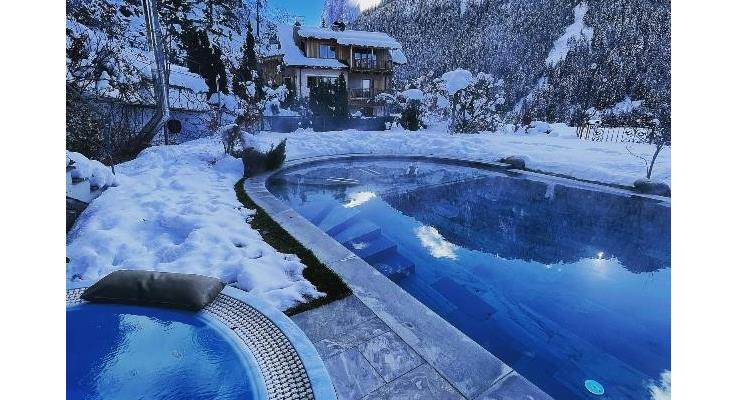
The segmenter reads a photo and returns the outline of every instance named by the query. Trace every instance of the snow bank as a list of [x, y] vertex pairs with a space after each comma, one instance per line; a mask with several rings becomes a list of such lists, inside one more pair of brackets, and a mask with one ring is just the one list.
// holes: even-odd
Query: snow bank
[[566, 28], [564, 33], [555, 41], [545, 61], [548, 66], [555, 66], [565, 59], [570, 49], [570, 41], [576, 41], [583, 40], [590, 44], [593, 36], [593, 29], [584, 25], [584, 18], [588, 10], [588, 5], [583, 1], [574, 8], [574, 15], [575, 19], [573, 23]]
[[456, 70], [447, 72], [443, 74], [441, 78], [444, 83], [448, 93], [452, 95], [459, 91], [464, 89], [470, 85], [473, 80], [473, 76], [471, 72], [463, 69], [456, 69]]
[[[264, 149], [287, 137], [287, 155], [290, 160], [321, 155], [356, 153], [397, 154], [422, 154], [488, 160], [495, 161], [510, 155], [519, 155], [525, 157], [528, 168], [567, 175], [583, 179], [631, 186], [636, 179], [645, 177], [646, 169], [642, 161], [629, 153], [628, 148], [635, 154], [652, 154], [654, 149], [652, 145], [611, 142], [595, 142], [576, 139], [575, 128], [560, 124], [548, 124], [551, 132], [546, 134], [504, 133], [485, 133], [473, 135], [449, 134], [443, 128], [433, 127], [421, 132], [411, 132], [396, 128], [390, 131], [369, 132], [352, 130], [328, 132], [316, 132], [301, 129], [291, 133], [263, 132], [254, 137]], [[670, 148], [665, 148], [659, 156], [651, 180], [670, 183]]]
[[67, 167], [71, 166], [75, 167], [70, 171], [72, 178], [79, 179], [87, 179], [91, 185], [99, 188], [117, 185], [117, 178], [112, 172], [111, 168], [106, 166], [97, 160], [91, 160], [79, 153], [66, 151], [66, 163]]
[[233, 186], [242, 174], [242, 161], [224, 155], [221, 142], [212, 136], [176, 146], [153, 147], [144, 151], [136, 159], [118, 166], [120, 185], [106, 191], [83, 212], [67, 239], [67, 280], [98, 279], [116, 269], [139, 269], [193, 273], [214, 276], [258, 296], [274, 306], [283, 310], [310, 297], [322, 295], [301, 275], [304, 267], [296, 256], [279, 253], [263, 241], [259, 233], [250, 227], [247, 220], [255, 211], [244, 208], [236, 198]]

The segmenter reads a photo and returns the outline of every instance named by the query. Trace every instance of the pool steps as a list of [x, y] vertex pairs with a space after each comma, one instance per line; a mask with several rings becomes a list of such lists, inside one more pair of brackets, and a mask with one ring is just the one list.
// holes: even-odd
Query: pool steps
[[313, 204], [298, 208], [299, 213], [327, 233], [337, 241], [373, 266], [384, 275], [393, 280], [398, 280], [409, 276], [415, 272], [415, 264], [397, 252], [397, 244], [383, 235], [381, 230], [378, 226], [364, 218], [361, 213], [355, 209], [346, 207], [340, 204]]

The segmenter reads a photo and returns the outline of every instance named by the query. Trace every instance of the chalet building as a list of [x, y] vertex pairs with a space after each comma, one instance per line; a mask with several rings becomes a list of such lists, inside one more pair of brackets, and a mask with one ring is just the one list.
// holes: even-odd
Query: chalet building
[[310, 87], [320, 80], [329, 80], [334, 81], [343, 73], [347, 84], [349, 99], [349, 106], [352, 113], [359, 111], [365, 116], [381, 115], [383, 106], [375, 100], [377, 95], [391, 89], [394, 65], [407, 63], [401, 45], [386, 33], [310, 27], [303, 27], [298, 22], [294, 25], [279, 25], [277, 36], [262, 60], [262, 77], [278, 84], [293, 84], [299, 97], [309, 97]]

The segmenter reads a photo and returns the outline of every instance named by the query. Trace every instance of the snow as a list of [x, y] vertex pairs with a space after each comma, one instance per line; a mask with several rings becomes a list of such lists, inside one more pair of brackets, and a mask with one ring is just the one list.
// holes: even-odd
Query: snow
[[390, 55], [393, 62], [393, 63], [398, 64], [407, 64], [408, 61], [404, 53], [401, 48], [397, 49], [391, 49], [390, 51]]
[[189, 89], [195, 93], [207, 93], [209, 89], [204, 79], [200, 75], [191, 72], [185, 67], [177, 65], [170, 65], [169, 86], [178, 87]]
[[627, 95], [623, 100], [615, 104], [610, 110], [614, 115], [619, 115], [626, 114], [632, 112], [637, 109], [642, 105], [643, 101], [641, 100], [632, 100]]
[[671, 370], [666, 370], [661, 373], [660, 380], [660, 384], [652, 383], [648, 386], [651, 396], [651, 400], [671, 400]]
[[[421, 132], [411, 132], [396, 128], [392, 130], [370, 132], [353, 130], [326, 132], [317, 132], [301, 129], [291, 133], [261, 132], [255, 138], [261, 148], [267, 148], [287, 137], [287, 156], [289, 160], [325, 155], [356, 153], [395, 154], [422, 154], [495, 161], [510, 155], [524, 156], [528, 168], [606, 183], [631, 186], [635, 180], [645, 176], [646, 169], [642, 161], [629, 153], [628, 148], [635, 154], [652, 155], [654, 147], [648, 144], [585, 141], [576, 138], [576, 128], [560, 124], [548, 124], [551, 132], [547, 134], [535, 131], [527, 134], [520, 131], [515, 132], [509, 124], [496, 133], [466, 134], [450, 134], [441, 126], [432, 126]], [[659, 156], [651, 180], [670, 184], [670, 148], [665, 148]]]
[[469, 86], [473, 80], [473, 74], [467, 70], [461, 69], [456, 69], [456, 70], [447, 72], [443, 74], [441, 78], [445, 85], [447, 92], [451, 95], [453, 95], [460, 90], [462, 90]]
[[550, 51], [546, 59], [546, 64], [551, 67], [555, 66], [565, 59], [570, 48], [570, 41], [583, 40], [590, 44], [593, 36], [593, 29], [584, 24], [584, 17], [588, 10], [588, 6], [586, 2], [582, 2], [573, 9], [575, 19], [573, 23], [566, 28], [564, 33], [554, 42], [553, 47]]
[[400, 93], [400, 97], [401, 96], [408, 100], [416, 100], [420, 101], [424, 100], [425, 95], [424, 94], [422, 90], [418, 89], [409, 89]]
[[116, 175], [113, 174], [111, 168], [106, 166], [97, 160], [91, 160], [79, 153], [66, 151], [66, 163], [67, 167], [72, 166], [73, 168], [70, 172], [72, 178], [84, 180], [85, 179], [89, 180], [91, 186], [102, 188], [110, 186], [114, 186], [118, 183]]
[[335, 59], [310, 58], [305, 56], [301, 49], [297, 45], [294, 41], [293, 34], [293, 25], [283, 24], [278, 26], [278, 37], [281, 47], [278, 53], [283, 55], [283, 62], [285, 66], [306, 66], [319, 68], [342, 69], [348, 69], [346, 65]]
[[383, 32], [377, 32], [350, 30], [336, 31], [329, 29], [317, 27], [301, 27], [298, 32], [299, 36], [305, 38], [328, 39], [332, 39], [336, 40], [338, 44], [381, 48], [398, 49], [402, 48], [401, 44], [395, 39]]
[[263, 241], [259, 233], [246, 222], [255, 211], [244, 208], [236, 197], [233, 186], [243, 173], [241, 160], [224, 155], [221, 142], [213, 136], [174, 146], [149, 147], [135, 159], [116, 167], [120, 184], [103, 192], [82, 214], [67, 238], [67, 280], [98, 279], [116, 269], [139, 269], [193, 273], [214, 276], [251, 293], [282, 310], [313, 297], [322, 296], [302, 275], [303, 265], [296, 256], [277, 252]]

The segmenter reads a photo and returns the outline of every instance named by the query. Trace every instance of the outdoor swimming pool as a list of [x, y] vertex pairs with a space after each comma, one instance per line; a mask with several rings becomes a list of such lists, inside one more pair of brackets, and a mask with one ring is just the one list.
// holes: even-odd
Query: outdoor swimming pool
[[662, 372], [670, 370], [670, 204], [661, 200], [631, 195], [624, 191], [555, 178], [424, 161], [359, 159], [326, 162], [290, 169], [274, 176], [268, 183], [268, 189], [339, 242], [346, 246], [434, 311], [556, 399], [598, 398], [584, 387], [588, 379], [601, 383], [608, 398], [650, 398], [648, 386], [658, 381]]
[[223, 330], [212, 322], [195, 313], [169, 309], [124, 305], [85, 304], [68, 307], [67, 315], [67, 399], [214, 399], [265, 399], [257, 366]]

